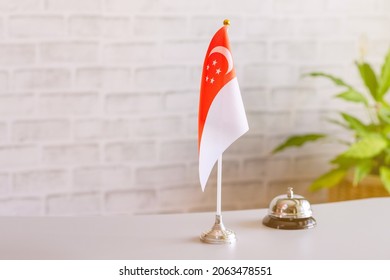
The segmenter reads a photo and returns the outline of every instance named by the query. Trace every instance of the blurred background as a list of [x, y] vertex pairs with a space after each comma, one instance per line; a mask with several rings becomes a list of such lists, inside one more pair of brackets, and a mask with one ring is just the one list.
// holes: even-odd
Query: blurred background
[[266, 208], [273, 197], [282, 193], [290, 186], [313, 203], [327, 202], [327, 191], [311, 192], [307, 188], [313, 179], [329, 169], [328, 160], [344, 148], [328, 141], [271, 156], [272, 149], [291, 134], [311, 132], [344, 133], [325, 120], [341, 109], [359, 114], [359, 106], [351, 106], [332, 97], [337, 91], [331, 83], [320, 79], [302, 78], [302, 74], [312, 71], [326, 71], [339, 76], [359, 88], [363, 87], [353, 62], [361, 56], [359, 49], [366, 49], [366, 58], [378, 70], [390, 43], [390, 0], [200, 0], [194, 1], [160, 0], [0, 0], [0, 215], [38, 216], [49, 215], [93, 215], [136, 214], [211, 211], [215, 209], [216, 174], [215, 169], [203, 194], [199, 185], [197, 149], [197, 117], [200, 77], [204, 56], [211, 38], [226, 17], [231, 20], [230, 35], [233, 57], [251, 130], [231, 146], [223, 156], [223, 210]]

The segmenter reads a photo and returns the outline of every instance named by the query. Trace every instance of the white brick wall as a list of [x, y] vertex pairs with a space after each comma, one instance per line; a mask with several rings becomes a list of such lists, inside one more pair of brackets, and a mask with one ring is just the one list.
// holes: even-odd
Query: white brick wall
[[26, 91], [37, 90], [49, 90], [47, 89], [56, 90], [65, 88], [69, 88], [71, 84], [71, 74], [70, 69], [60, 68], [50, 68], [45, 66], [45, 68], [25, 68], [15, 69], [12, 74], [11, 81], [11, 89], [16, 90], [22, 90]]
[[63, 16], [49, 15], [48, 16], [42, 15], [22, 16], [10, 16], [8, 20], [8, 34], [10, 38], [26, 39], [28, 38], [35, 39], [39, 38], [43, 39], [54, 38], [60, 38], [66, 35], [66, 21]]
[[313, 203], [326, 201], [326, 192], [311, 193], [306, 189], [311, 180], [328, 168], [327, 160], [341, 148], [325, 141], [319, 150], [315, 145], [273, 156], [269, 153], [281, 140], [292, 133], [315, 131], [340, 131], [324, 122], [324, 118], [346, 105], [331, 97], [335, 89], [326, 81], [300, 78], [301, 74], [314, 70], [328, 71], [342, 76], [355, 83], [358, 79], [352, 61], [358, 57], [358, 43], [362, 34], [368, 37], [369, 58], [378, 66], [390, 43], [390, 2], [386, 0], [202, 0], [192, 1], [170, 0], [1, 0], [0, 5], [0, 215], [90, 215], [103, 214], [208, 211], [215, 209], [215, 191], [216, 173], [214, 169], [205, 193], [200, 190], [197, 171], [197, 115], [199, 83], [203, 59], [210, 39], [226, 17], [231, 19], [230, 38], [238, 77], [251, 131], [231, 146], [224, 156], [223, 206], [224, 210], [265, 207], [274, 196], [284, 192], [287, 186], [295, 186], [296, 192], [308, 197]]

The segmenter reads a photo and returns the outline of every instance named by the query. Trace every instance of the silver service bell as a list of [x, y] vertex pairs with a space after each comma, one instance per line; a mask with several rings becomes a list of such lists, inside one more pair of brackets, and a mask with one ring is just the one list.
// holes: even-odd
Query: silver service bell
[[301, 196], [293, 194], [293, 188], [289, 187], [287, 190], [287, 194], [278, 196], [274, 198], [271, 202], [268, 210], [268, 214], [263, 220], [263, 224], [269, 227], [279, 229], [304, 229], [313, 228], [316, 224], [316, 220], [312, 217], [312, 213], [311, 206], [308, 200]]

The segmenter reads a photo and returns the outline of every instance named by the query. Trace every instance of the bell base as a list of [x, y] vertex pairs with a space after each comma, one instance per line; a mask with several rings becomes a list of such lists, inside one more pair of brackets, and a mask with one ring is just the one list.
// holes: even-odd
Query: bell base
[[230, 244], [236, 242], [236, 237], [235, 233], [231, 230], [230, 229], [226, 229], [222, 222], [222, 218], [220, 215], [216, 215], [216, 218], [215, 223], [212, 228], [208, 231], [205, 232], [200, 235], [200, 240], [205, 243], [214, 244]]
[[263, 221], [262, 222], [265, 226], [277, 229], [289, 230], [306, 229], [314, 228], [317, 225], [316, 220], [312, 217], [297, 219], [276, 218], [268, 215], [269, 216], [264, 217]]

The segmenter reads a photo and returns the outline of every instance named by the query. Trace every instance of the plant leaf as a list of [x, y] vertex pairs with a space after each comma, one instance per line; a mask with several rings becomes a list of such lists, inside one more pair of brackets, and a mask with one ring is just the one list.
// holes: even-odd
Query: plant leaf
[[284, 142], [275, 148], [272, 152], [272, 153], [276, 153], [290, 147], [298, 147], [308, 142], [315, 141], [322, 138], [326, 137], [326, 135], [324, 134], [308, 134], [304, 135], [299, 135], [290, 137]]
[[348, 123], [350, 128], [356, 131], [358, 135], [363, 136], [368, 134], [369, 132], [369, 128], [358, 119], [350, 115], [345, 113], [341, 113], [342, 116], [344, 120]]
[[386, 165], [390, 165], [390, 150], [388, 149], [387, 148], [385, 152], [386, 152], [384, 160], [384, 164]]
[[358, 163], [355, 168], [354, 173], [353, 185], [355, 186], [365, 177], [370, 173], [373, 167], [373, 164], [371, 160], [365, 160]]
[[330, 79], [333, 83], [339, 86], [344, 86], [352, 89], [352, 86], [351, 86], [343, 81], [343, 80], [339, 78], [329, 74], [321, 72], [310, 72], [312, 73], [304, 74], [304, 76], [318, 77], [322, 77]]
[[390, 110], [388, 108], [382, 107], [381, 107], [378, 112], [378, 115], [381, 120], [388, 124], [390, 124]]
[[368, 160], [366, 159], [359, 159], [343, 156], [345, 155], [338, 155], [337, 157], [330, 161], [330, 163], [339, 165], [338, 166], [338, 168], [349, 170], [349, 169], [354, 168], [358, 165], [363, 164], [361, 163]]
[[359, 103], [363, 103], [367, 106], [368, 102], [365, 96], [362, 94], [358, 92], [353, 89], [349, 89], [349, 90], [343, 92], [335, 96], [335, 97], [343, 99], [347, 101], [357, 102]]
[[350, 129], [348, 128], [350, 127], [343, 122], [339, 120], [331, 118], [327, 118], [326, 121], [328, 121], [330, 123], [335, 124], [342, 127], [346, 129]]
[[377, 113], [379, 120], [384, 122], [385, 123], [390, 124], [390, 106], [385, 100], [381, 100], [381, 101], [377, 103]]
[[376, 101], [380, 100], [380, 99], [377, 93], [378, 87], [377, 77], [376, 76], [373, 70], [369, 64], [365, 63], [360, 63], [356, 62], [356, 64], [359, 70], [361, 76], [366, 86], [369, 90], [371, 94], [371, 95]]
[[380, 168], [380, 176], [381, 180], [383, 183], [387, 191], [390, 193], [390, 168], [384, 166]]
[[343, 157], [347, 157], [356, 159], [371, 158], [377, 155], [383, 151], [387, 146], [387, 142], [384, 138], [377, 134], [369, 134], [363, 138], [359, 141], [353, 144], [347, 151], [342, 154]]
[[338, 168], [330, 171], [324, 174], [318, 178], [310, 185], [309, 189], [312, 191], [316, 191], [323, 188], [329, 188], [334, 186], [341, 182], [342, 179], [344, 178], [347, 171], [344, 169]]
[[380, 98], [382, 98], [390, 88], [390, 48], [387, 54], [383, 65], [381, 70], [381, 74], [380, 78], [379, 85], [378, 93]]

